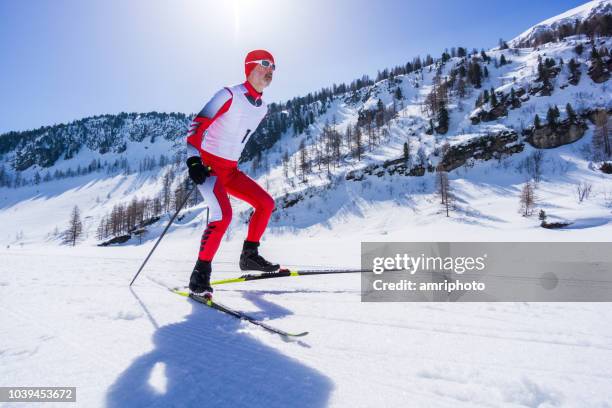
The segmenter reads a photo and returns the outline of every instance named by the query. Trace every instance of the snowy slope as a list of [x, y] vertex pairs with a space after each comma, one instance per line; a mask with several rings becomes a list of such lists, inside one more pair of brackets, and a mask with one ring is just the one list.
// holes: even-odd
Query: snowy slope
[[578, 21], [584, 21], [595, 15], [612, 14], [612, 0], [593, 0], [558, 15], [547, 19], [531, 27], [507, 43], [511, 46], [528, 43], [539, 35], [547, 31], [550, 31], [564, 25], [568, 24], [573, 26]]
[[[358, 171], [370, 165], [402, 156], [403, 142], [409, 142], [412, 162], [416, 161], [417, 152], [421, 148], [435, 164], [435, 151], [444, 141], [454, 145], [494, 132], [509, 130], [519, 131], [530, 126], [536, 113], [543, 119], [549, 106], [558, 105], [563, 112], [566, 102], [571, 101], [575, 108], [582, 111], [595, 106], [612, 107], [612, 97], [604, 84], [595, 84], [586, 76], [586, 56], [580, 59], [583, 69], [582, 80], [577, 86], [559, 87], [567, 81], [568, 74], [564, 69], [555, 80], [556, 90], [550, 97], [532, 97], [500, 120], [473, 125], [469, 119], [478, 93], [474, 92], [462, 101], [450, 101], [451, 121], [449, 132], [445, 136], [425, 134], [429, 120], [422, 112], [422, 102], [429, 90], [433, 72], [406, 75], [398, 79], [403, 94], [407, 95], [404, 106], [389, 126], [390, 134], [383, 144], [366, 153], [361, 161], [349, 156], [343, 160], [342, 167], [332, 168], [328, 176], [325, 169], [308, 176], [308, 183], [302, 182], [299, 172], [289, 171], [288, 178], [280, 165], [259, 176], [258, 181], [264, 185], [277, 197], [286, 194], [313, 196], [281, 212], [273, 220], [273, 226], [302, 228], [327, 222], [335, 232], [340, 224], [358, 223], [363, 228], [379, 229], [378, 214], [387, 219], [388, 210], [396, 207], [403, 213], [401, 225], [388, 220], [391, 230], [415, 231], [413, 224], [433, 223], [440, 208], [436, 205], [434, 175], [429, 173], [422, 177], [408, 177], [397, 175], [370, 176], [361, 182], [346, 181], [345, 176], [348, 171]], [[488, 163], [478, 162], [471, 166], [463, 166], [449, 174], [458, 199], [458, 214], [449, 223], [476, 224], [507, 231], [522, 225], [534, 226], [533, 222], [524, 220], [517, 212], [518, 194], [528, 176], [520, 165], [536, 150], [527, 144], [522, 153]], [[609, 198], [612, 187], [610, 176], [601, 173], [584, 153], [592, 143], [592, 126], [582, 139], [570, 145], [544, 150], [545, 164], [540, 204], [547, 212], [553, 208], [553, 215], [568, 220], [602, 218], [601, 225], [608, 225], [610, 218]], [[538, 57], [568, 60], [575, 56], [573, 49], [580, 39], [542, 46], [538, 51], [520, 49], [516, 52], [488, 50], [490, 58], [500, 58], [502, 53], [513, 62], [499, 68], [489, 65], [490, 76], [481, 88], [509, 93], [510, 88], [529, 87], [537, 77]], [[335, 117], [341, 133], [348, 123], [355, 122], [360, 104], [356, 106], [339, 99], [327, 113], [327, 121]], [[378, 99], [391, 106], [388, 80], [376, 84], [364, 105], [374, 105]], [[580, 181], [589, 181], [597, 193], [589, 204], [576, 202], [574, 189]], [[304, 135], [281, 145], [280, 150], [295, 151], [289, 158], [292, 163], [299, 162], [299, 153], [295, 147], [303, 139], [308, 147], [317, 142], [316, 136]], [[447, 71], [460, 59], [452, 58], [443, 69]], [[275, 152], [270, 152], [270, 162], [275, 162]], [[610, 39], [600, 43], [610, 46]], [[412, 84], [422, 82], [418, 89]], [[386, 227], [380, 232], [390, 233]]]

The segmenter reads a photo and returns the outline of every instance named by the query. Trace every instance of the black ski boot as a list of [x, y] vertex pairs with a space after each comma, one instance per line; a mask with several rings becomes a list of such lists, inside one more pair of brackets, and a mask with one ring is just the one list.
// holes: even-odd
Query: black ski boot
[[194, 268], [190, 278], [189, 286], [190, 292], [195, 295], [204, 297], [208, 299], [212, 298], [213, 289], [210, 284], [211, 268], [211, 263], [207, 261], [198, 260]]
[[276, 271], [280, 268], [280, 264], [273, 264], [264, 259], [263, 257], [258, 254], [258, 249], [259, 243], [255, 242], [245, 241], [240, 259], [239, 265], [241, 270], [254, 270], [268, 272], [272, 272]]

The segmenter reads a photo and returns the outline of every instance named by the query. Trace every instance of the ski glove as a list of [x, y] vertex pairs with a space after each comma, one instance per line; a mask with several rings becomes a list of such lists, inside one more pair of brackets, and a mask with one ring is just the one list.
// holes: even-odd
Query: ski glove
[[206, 179], [210, 174], [210, 167], [204, 165], [200, 157], [198, 156], [193, 156], [188, 158], [186, 162], [188, 169], [190, 178], [192, 179], [195, 184], [200, 184], [204, 183]]

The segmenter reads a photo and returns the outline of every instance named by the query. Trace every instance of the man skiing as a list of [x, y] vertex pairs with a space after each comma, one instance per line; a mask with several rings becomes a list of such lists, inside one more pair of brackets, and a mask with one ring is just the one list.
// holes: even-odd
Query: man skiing
[[239, 263], [241, 270], [256, 270], [271, 272], [279, 269], [279, 265], [268, 262], [258, 253], [259, 241], [265, 230], [274, 207], [274, 200], [262, 187], [237, 168], [237, 163], [243, 149], [267, 112], [267, 106], [262, 99], [263, 89], [270, 85], [275, 68], [274, 57], [266, 50], [255, 50], [248, 53], [245, 59], [245, 69], [246, 81], [241, 84], [224, 88], [217, 92], [194, 119], [187, 136], [188, 166], [189, 176], [193, 180], [209, 208], [209, 221], [203, 234], [197, 261], [190, 278], [189, 288], [192, 293], [211, 298], [213, 290], [210, 284], [211, 263], [232, 217], [232, 211], [228, 194], [247, 202], [254, 208], [249, 224], [247, 237], [244, 244]]

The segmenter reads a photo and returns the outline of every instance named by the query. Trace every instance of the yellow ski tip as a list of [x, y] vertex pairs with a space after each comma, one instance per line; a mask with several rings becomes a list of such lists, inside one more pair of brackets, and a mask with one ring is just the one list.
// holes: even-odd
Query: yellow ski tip
[[189, 297], [189, 292], [181, 290], [178, 288], [174, 288], [176, 289], [172, 289], [172, 293], [173, 292], [181, 296], [188, 297]]

